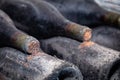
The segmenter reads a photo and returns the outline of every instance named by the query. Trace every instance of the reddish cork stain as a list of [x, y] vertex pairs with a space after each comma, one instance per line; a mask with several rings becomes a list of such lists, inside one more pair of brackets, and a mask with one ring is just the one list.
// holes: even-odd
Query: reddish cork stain
[[35, 41], [33, 41], [29, 43], [28, 46], [28, 51], [30, 54], [35, 55], [35, 54], [39, 53], [40, 49], [39, 50], [40, 47], [39, 42]]
[[84, 41], [87, 41], [91, 39], [92, 33], [90, 29], [86, 30], [86, 32], [84, 34]]
[[90, 41], [86, 41], [82, 43], [81, 43], [79, 47], [79, 49], [86, 47], [90, 47], [90, 46], [94, 45], [94, 42]]

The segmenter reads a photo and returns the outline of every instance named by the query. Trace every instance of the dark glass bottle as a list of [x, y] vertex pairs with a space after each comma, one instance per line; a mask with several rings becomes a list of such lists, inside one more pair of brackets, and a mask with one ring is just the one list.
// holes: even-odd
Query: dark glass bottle
[[66, 36], [72, 38], [73, 38], [80, 41], [89, 40], [91, 37], [91, 29], [85, 26], [80, 25], [71, 21], [70, 21], [63, 16], [54, 6], [47, 2], [39, 0], [9, 0], [4, 0], [4, 2], [5, 3], [1, 4], [1, 9], [5, 11], [13, 20], [22, 25], [27, 27], [29, 29], [27, 30], [22, 29], [24, 30], [24, 31], [32, 35], [37, 37], [38, 38], [42, 37], [43, 38], [55, 36]]
[[5, 45], [3, 44], [7, 45], [17, 48], [18, 48], [24, 51], [25, 52], [32, 54], [37, 53], [38, 52], [40, 47], [39, 42], [38, 40], [33, 37], [28, 35], [25, 33], [21, 31], [16, 28], [13, 22], [9, 17], [7, 14], [0, 10], [0, 38], [1, 36], [0, 43], [1, 45]]

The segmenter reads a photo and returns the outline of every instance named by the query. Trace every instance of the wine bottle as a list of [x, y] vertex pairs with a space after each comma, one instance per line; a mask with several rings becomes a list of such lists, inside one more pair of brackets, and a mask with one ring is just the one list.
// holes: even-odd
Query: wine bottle
[[100, 20], [101, 14], [102, 14], [104, 10], [103, 10], [92, 0], [73, 0], [75, 1], [71, 0], [58, 0], [60, 1], [56, 0], [44, 0], [50, 3], [56, 7], [66, 18], [70, 20], [80, 24], [89, 26], [90, 27], [95, 27], [99, 25], [101, 25], [104, 23]]
[[[47, 1], [54, 5], [63, 15], [69, 19], [78, 23], [81, 24], [87, 25], [93, 27], [100, 25], [106, 24], [107, 23], [109, 25], [115, 25], [120, 26], [120, 14], [117, 10], [120, 10], [119, 9], [119, 5], [114, 3], [118, 2], [116, 1], [109, 1], [109, 0], [104, 2], [102, 0], [98, 1], [100, 0], [89, 0], [91, 1], [86, 0], [82, 1], [84, 0], [74, 0], [76, 1], [69, 0], [63, 1], [65, 0], [54, 1], [56, 0], [45, 0]], [[99, 5], [98, 4], [100, 3], [97, 4], [96, 2], [101, 2], [99, 7]], [[103, 9], [106, 8], [107, 8], [107, 10]], [[118, 12], [116, 13], [115, 13], [116, 11]], [[73, 6], [68, 6], [71, 5]], [[103, 4], [101, 3], [103, 2]], [[106, 2], [106, 6], [105, 4]], [[102, 4], [102, 8], [101, 6]]]
[[32, 54], [36, 54], [39, 50], [40, 47], [39, 42], [36, 38], [33, 37], [28, 35], [25, 33], [21, 31], [16, 28], [13, 22], [7, 14], [0, 10], [0, 35], [1, 39], [0, 42], [1, 40], [0, 44], [1, 44], [17, 48], [23, 50], [25, 52]]
[[28, 31], [24, 31], [38, 38], [42, 37], [43, 38], [54, 36], [65, 36], [76, 39], [76, 40], [83, 41], [81, 40], [85, 41], [90, 40], [91, 36], [91, 29], [85, 26], [80, 25], [69, 20], [64, 17], [54, 6], [49, 3], [45, 1], [37, 0], [8, 0], [4, 0], [4, 1], [1, 5], [1, 9], [5, 11], [13, 20], [19, 23], [24, 26], [29, 27], [29, 29]]
[[84, 80], [109, 80], [111, 79], [107, 79], [112, 76], [112, 74], [118, 69], [116, 68], [120, 65], [119, 61], [120, 63], [120, 52], [113, 50], [109, 48], [104, 47], [93, 42], [92, 41], [86, 42], [81, 43], [75, 40], [70, 39], [68, 38], [58, 37], [56, 38], [57, 37], [49, 39], [43, 40], [41, 42], [41, 48], [50, 55], [55, 56], [59, 58], [70, 62], [73, 63], [78, 66], [82, 73], [84, 78]]
[[28, 55], [21, 52], [15, 49], [7, 47], [3, 47], [5, 48], [0, 48], [0, 71], [1, 75], [5, 75], [1, 77], [4, 79], [2, 80], [83, 80], [83, 79], [82, 75], [80, 71], [77, 67], [72, 64], [65, 61], [63, 61], [48, 55], [43, 52], [38, 53], [40, 54], [34, 55]]

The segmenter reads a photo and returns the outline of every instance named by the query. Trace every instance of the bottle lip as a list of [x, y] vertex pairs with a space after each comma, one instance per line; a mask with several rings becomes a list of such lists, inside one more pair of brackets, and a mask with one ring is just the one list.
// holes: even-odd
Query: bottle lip
[[27, 36], [24, 41], [24, 44], [22, 46], [23, 49], [30, 54], [37, 54], [40, 50], [40, 44], [38, 40], [31, 36]]
[[84, 41], [89, 41], [91, 39], [92, 35], [92, 30], [88, 28], [88, 30], [87, 28], [84, 34], [83, 38], [84, 36], [83, 40], [84, 38]]

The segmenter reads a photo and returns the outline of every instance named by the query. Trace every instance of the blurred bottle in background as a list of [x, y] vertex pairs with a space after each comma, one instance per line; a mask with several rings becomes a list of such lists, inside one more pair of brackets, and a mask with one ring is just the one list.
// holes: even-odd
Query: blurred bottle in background
[[94, 0], [98, 5], [104, 9], [112, 12], [119, 13], [120, 15], [120, 0]]

